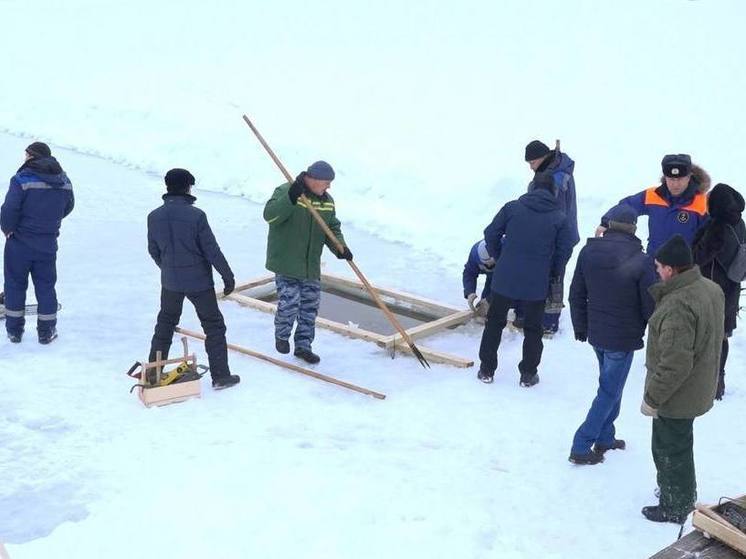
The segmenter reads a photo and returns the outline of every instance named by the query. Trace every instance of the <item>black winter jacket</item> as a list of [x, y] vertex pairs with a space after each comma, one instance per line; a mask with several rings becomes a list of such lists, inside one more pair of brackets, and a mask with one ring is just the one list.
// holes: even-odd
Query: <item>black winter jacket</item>
[[188, 293], [203, 291], [214, 288], [212, 273], [212, 266], [216, 269], [226, 283], [234, 280], [233, 274], [211, 230], [205, 213], [191, 204], [197, 199], [190, 195], [174, 194], [163, 195], [164, 204], [151, 212], [148, 216], [148, 250], [155, 263], [161, 268], [161, 281], [163, 288], [171, 291]]
[[744, 209], [744, 198], [735, 190], [726, 184], [718, 184], [711, 191], [708, 202], [710, 218], [696, 234], [693, 243], [694, 262], [699, 265], [702, 275], [718, 284], [725, 294], [725, 320], [724, 327], [726, 335], [730, 335], [736, 327], [737, 316], [739, 308], [740, 284], [734, 282], [729, 279], [726, 272], [738, 249], [738, 240], [746, 242], [746, 226], [741, 216]]
[[657, 281], [653, 258], [643, 253], [641, 241], [632, 234], [610, 229], [601, 238], [590, 238], [579, 254], [576, 267], [570, 288], [569, 300], [574, 331], [587, 334], [589, 343], [595, 347], [612, 351], [631, 351], [642, 348], [646, 325], [654, 309], [654, 302], [648, 291], [648, 287]]

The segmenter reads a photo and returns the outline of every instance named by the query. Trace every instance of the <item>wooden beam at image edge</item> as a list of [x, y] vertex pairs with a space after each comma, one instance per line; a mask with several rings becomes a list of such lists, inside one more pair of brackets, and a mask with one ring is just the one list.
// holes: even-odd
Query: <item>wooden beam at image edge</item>
[[[232, 350], [273, 364], [286, 369], [326, 382], [373, 397], [377, 399], [385, 399], [387, 395], [377, 392], [318, 373], [311, 370], [288, 363], [228, 342], [227, 347]], [[180, 327], [176, 327], [175, 331], [184, 335], [189, 336], [204, 341], [205, 337], [203, 334], [184, 329]]]

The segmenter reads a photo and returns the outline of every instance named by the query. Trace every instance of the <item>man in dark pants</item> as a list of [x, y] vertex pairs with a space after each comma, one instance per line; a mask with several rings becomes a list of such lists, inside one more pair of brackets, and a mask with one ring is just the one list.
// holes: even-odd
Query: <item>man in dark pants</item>
[[71, 182], [45, 142], [34, 142], [25, 149], [25, 161], [13, 177], [0, 212], [0, 226], [6, 239], [4, 258], [4, 280], [6, 328], [9, 339], [14, 343], [21, 343], [25, 322], [25, 303], [29, 274], [32, 279], [38, 304], [37, 331], [39, 344], [48, 344], [57, 338], [56, 322], [58, 305], [55, 286], [57, 278], [56, 259], [61, 222], [74, 208], [74, 200]]
[[683, 524], [696, 501], [696, 483], [693, 453], [693, 420], [712, 408], [716, 390], [721, 348], [724, 330], [724, 294], [718, 285], [702, 276], [698, 267], [694, 265], [691, 249], [682, 235], [676, 235], [659, 248], [656, 254], [656, 269], [662, 281], [650, 287], [650, 292], [657, 305], [649, 323], [646, 361], [647, 373], [641, 412], [653, 418], [652, 435], [652, 452], [657, 471], [657, 479], [660, 490], [659, 505], [643, 507], [642, 514], [650, 521]]
[[196, 198], [189, 193], [196, 180], [186, 169], [172, 169], [164, 176], [168, 192], [163, 196], [164, 204], [150, 213], [148, 217], [148, 251], [161, 270], [161, 306], [151, 344], [149, 360], [154, 361], [159, 350], [163, 359], [167, 358], [175, 328], [179, 321], [185, 296], [194, 306], [206, 336], [205, 346], [209, 361], [213, 388], [218, 389], [230, 387], [240, 382], [240, 376], [230, 374], [225, 334], [226, 329], [222, 315], [219, 310], [212, 275], [212, 266], [220, 273], [224, 283], [224, 294], [228, 295], [235, 287], [234, 276], [211, 230], [204, 212], [193, 206]]
[[537, 371], [543, 349], [542, 336], [542, 317], [551, 279], [562, 276], [573, 246], [573, 234], [553, 192], [554, 184], [551, 174], [541, 173], [534, 178], [535, 187], [528, 193], [502, 207], [484, 233], [488, 252], [496, 261], [492, 279], [490, 307], [480, 346], [480, 366], [478, 378], [487, 383], [492, 382], [497, 365], [497, 351], [500, 344], [502, 331], [507, 322], [507, 314], [514, 301], [522, 302], [524, 310], [524, 338], [522, 359], [519, 365], [520, 385], [528, 388], [540, 382]]
[[625, 440], [617, 438], [614, 423], [619, 414], [622, 395], [635, 351], [642, 348], [646, 325], [655, 305], [647, 290], [657, 279], [653, 259], [642, 251], [642, 242], [635, 236], [637, 212], [629, 206], [620, 204], [608, 213], [608, 228], [603, 237], [588, 239], [587, 244], [580, 252], [570, 288], [569, 297], [572, 321], [576, 340], [583, 342], [588, 341], [596, 354], [599, 365], [599, 388], [585, 419], [574, 435], [569, 461], [579, 465], [590, 465], [602, 462], [605, 451], [626, 448]]

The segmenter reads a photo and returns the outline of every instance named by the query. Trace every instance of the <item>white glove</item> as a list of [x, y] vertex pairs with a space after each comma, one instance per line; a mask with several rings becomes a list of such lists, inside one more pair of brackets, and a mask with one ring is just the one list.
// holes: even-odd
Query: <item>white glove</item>
[[607, 229], [606, 227], [600, 225], [596, 228], [595, 233], [595, 237], [602, 237]]
[[477, 312], [477, 309], [474, 303], [477, 297], [476, 293], [472, 293], [467, 296], [467, 302], [469, 307], [473, 312]]
[[658, 410], [654, 408], [647, 404], [643, 398], [641, 405], [640, 410], [642, 414], [649, 417], [658, 418]]

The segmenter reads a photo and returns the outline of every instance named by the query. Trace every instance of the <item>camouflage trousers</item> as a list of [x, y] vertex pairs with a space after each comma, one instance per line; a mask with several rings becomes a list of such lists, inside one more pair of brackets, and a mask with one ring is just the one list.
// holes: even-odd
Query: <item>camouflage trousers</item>
[[276, 273], [275, 280], [278, 296], [277, 311], [275, 315], [275, 337], [284, 340], [289, 340], [293, 325], [297, 321], [294, 337], [295, 348], [310, 349], [315, 336], [315, 322], [320, 302], [321, 285], [319, 280], [302, 280], [282, 275]]

